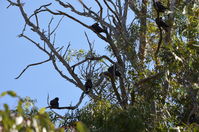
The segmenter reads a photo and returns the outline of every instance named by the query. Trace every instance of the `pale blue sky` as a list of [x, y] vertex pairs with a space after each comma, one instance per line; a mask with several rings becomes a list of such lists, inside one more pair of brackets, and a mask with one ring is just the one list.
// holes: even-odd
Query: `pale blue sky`
[[[24, 25], [24, 21], [21, 16], [18, 8], [14, 7], [6, 8], [9, 4], [6, 0], [0, 0], [0, 30], [1, 28], [0, 36], [1, 40], [0, 45], [0, 56], [1, 60], [0, 67], [0, 93], [7, 90], [13, 90], [22, 97], [28, 96], [33, 99], [37, 99], [36, 105], [40, 108], [47, 105], [46, 99], [49, 92], [50, 98], [59, 97], [61, 106], [66, 106], [70, 104], [76, 104], [78, 98], [81, 94], [81, 91], [76, 87], [63, 79], [53, 68], [51, 62], [30, 68], [24, 73], [20, 79], [16, 80], [15, 77], [29, 64], [45, 60], [47, 56], [39, 50], [33, 44], [22, 38], [18, 38], [17, 35], [20, 34]], [[98, 49], [97, 52], [103, 54], [106, 44], [96, 36], [93, 32], [88, 30], [77, 23], [72, 21], [68, 18], [64, 18], [57, 33], [57, 42], [60, 45], [67, 45], [68, 42], [71, 42], [71, 48], [76, 49], [87, 49], [88, 45], [86, 39], [84, 35], [84, 31], [86, 31], [91, 39], [91, 41], [95, 40], [95, 49]], [[35, 0], [34, 1], [27, 0], [25, 7], [29, 14], [34, 8], [38, 8], [40, 4], [50, 0]], [[16, 106], [16, 101], [9, 97], [0, 98], [0, 109], [2, 109], [3, 103], [8, 103], [12, 108]], [[42, 16], [41, 20], [44, 28], [46, 27], [51, 17], [46, 14]], [[94, 20], [84, 20], [90, 24], [94, 23]], [[76, 1], [75, 6], [80, 6]], [[83, 99], [88, 101], [88, 98]], [[32, 33], [28, 34], [32, 36]]]

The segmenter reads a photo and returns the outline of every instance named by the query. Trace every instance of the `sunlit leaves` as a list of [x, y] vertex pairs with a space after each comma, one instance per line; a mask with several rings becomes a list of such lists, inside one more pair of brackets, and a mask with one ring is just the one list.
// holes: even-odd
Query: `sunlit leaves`
[[[42, 108], [38, 111], [28, 116], [27, 112], [26, 114], [23, 105], [25, 100], [24, 100], [19, 97], [18, 98], [18, 104], [16, 110], [10, 110], [9, 106], [6, 104], [4, 104], [4, 109], [2, 110], [0, 110], [0, 124], [2, 128], [1, 129], [6, 132], [13, 131], [19, 131], [30, 132], [34, 131], [41, 132], [39, 131], [46, 132], [61, 132], [65, 131], [61, 128], [60, 129], [56, 129], [54, 125], [51, 121], [48, 114], [45, 112], [45, 108]], [[9, 95], [12, 97], [16, 97], [17, 96], [16, 93], [12, 91], [7, 91], [9, 92], [4, 92], [0, 95], [2, 96]]]
[[16, 97], [18, 95], [13, 91], [7, 91], [8, 95], [13, 96], [11, 97]]
[[85, 51], [82, 49], [78, 50], [70, 50], [68, 51], [66, 57], [65, 55], [65, 60], [68, 62], [75, 61], [77, 59], [78, 60], [84, 57], [85, 57]]
[[46, 110], [46, 108], [42, 108], [39, 110], [39, 114], [44, 114]]
[[78, 131], [79, 132], [91, 132], [89, 130], [83, 122], [79, 121], [77, 121], [76, 123], [75, 121], [76, 128]]
[[12, 97], [16, 97], [18, 95], [13, 91], [5, 91], [7, 92], [2, 92], [0, 96], [1, 97], [5, 96], [6, 95], [10, 95]]

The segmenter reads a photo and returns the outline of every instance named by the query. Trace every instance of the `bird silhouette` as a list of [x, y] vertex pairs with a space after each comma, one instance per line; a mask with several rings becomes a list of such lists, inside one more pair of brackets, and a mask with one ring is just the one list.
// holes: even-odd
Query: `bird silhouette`
[[92, 88], [93, 86], [91, 79], [87, 79], [84, 86], [85, 86], [85, 92], [87, 95]]
[[157, 18], [155, 19], [156, 23], [159, 27], [162, 27], [167, 33], [168, 31], [169, 25], [165, 23], [162, 19], [162, 17]]
[[108, 72], [112, 74], [113, 75], [120, 77], [121, 75], [121, 74], [117, 69], [116, 65], [114, 66], [114, 65], [108, 68]]
[[106, 33], [107, 31], [106, 30], [101, 28], [98, 23], [93, 23], [95, 24], [91, 25], [91, 28], [97, 33], [101, 33], [102, 32]]
[[54, 99], [50, 101], [50, 108], [59, 108], [59, 101], [58, 103], [59, 99], [57, 96], [55, 99], [54, 97]]

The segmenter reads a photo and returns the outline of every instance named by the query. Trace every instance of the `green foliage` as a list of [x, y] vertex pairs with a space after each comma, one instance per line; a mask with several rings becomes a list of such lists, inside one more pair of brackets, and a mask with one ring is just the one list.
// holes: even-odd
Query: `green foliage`
[[1, 97], [6, 96], [4, 95], [9, 95], [13, 97], [17, 97], [17, 94], [13, 91], [5, 91], [7, 92], [2, 92], [0, 96]]
[[130, 108], [126, 110], [125, 110], [115, 105], [109, 103], [111, 102], [105, 101], [99, 101], [88, 105], [79, 111], [79, 117], [78, 119], [85, 123], [89, 128], [91, 131], [98, 132], [117, 132], [136, 131], [142, 131], [144, 128], [143, 118], [139, 118], [143, 115], [139, 111], [134, 108]]
[[27, 111], [28, 107], [22, 107], [26, 105], [23, 104], [28, 104], [24, 101], [27, 99], [22, 99], [14, 92], [12, 91], [2, 92], [1, 97], [2, 97], [6, 95], [10, 95], [12, 97], [17, 97], [19, 101], [18, 100], [18, 104], [16, 110], [11, 110], [7, 104], [4, 104], [4, 109], [2, 110], [0, 110], [0, 130], [7, 132], [13, 131], [28, 132], [36, 131], [38, 132], [42, 131], [43, 132], [62, 132], [65, 130], [61, 128], [57, 129], [56, 129], [54, 124], [51, 121], [49, 117], [49, 114], [45, 112], [45, 108], [41, 108], [38, 112], [36, 109], [34, 113], [32, 113]]
[[91, 132], [89, 130], [83, 122], [79, 121], [77, 121], [76, 123], [75, 121], [76, 128], [78, 132]]

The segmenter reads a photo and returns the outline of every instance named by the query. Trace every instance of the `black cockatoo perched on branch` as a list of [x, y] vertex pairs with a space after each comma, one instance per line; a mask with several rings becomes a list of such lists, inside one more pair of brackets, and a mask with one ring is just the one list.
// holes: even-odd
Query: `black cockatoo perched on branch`
[[54, 99], [50, 101], [50, 108], [59, 108], [59, 101], [58, 103], [59, 99], [57, 96], [55, 99], [54, 97]]
[[107, 33], [107, 31], [106, 30], [101, 28], [98, 23], [93, 23], [95, 24], [91, 25], [91, 28], [97, 33], [101, 33], [102, 32]]
[[157, 25], [160, 27], [162, 27], [167, 33], [168, 31], [169, 25], [165, 23], [162, 19], [162, 17], [158, 18], [155, 19]]
[[108, 68], [108, 72], [112, 74], [110, 75], [114, 75], [120, 77], [121, 75], [121, 74], [117, 69], [116, 65], [114, 65]]
[[85, 92], [87, 95], [92, 88], [93, 86], [91, 79], [87, 79], [84, 86], [85, 86]]

